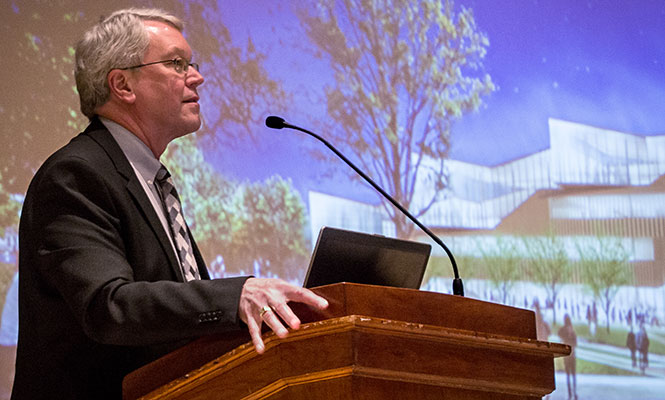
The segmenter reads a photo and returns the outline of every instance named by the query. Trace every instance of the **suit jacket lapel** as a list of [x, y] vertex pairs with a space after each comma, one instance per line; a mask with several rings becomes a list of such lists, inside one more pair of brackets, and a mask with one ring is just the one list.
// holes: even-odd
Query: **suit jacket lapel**
[[152, 205], [128, 160], [115, 140], [110, 133], [98, 118], [94, 118], [84, 133], [87, 134], [101, 146], [105, 151], [114, 164], [118, 172], [127, 182], [126, 188], [136, 203], [154, 233], [157, 237], [174, 273], [182, 280], [182, 274], [179, 262], [172, 249], [171, 243]]

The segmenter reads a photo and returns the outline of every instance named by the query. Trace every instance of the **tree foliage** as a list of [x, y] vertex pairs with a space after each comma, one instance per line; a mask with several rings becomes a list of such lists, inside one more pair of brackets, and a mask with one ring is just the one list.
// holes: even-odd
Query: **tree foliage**
[[522, 258], [518, 253], [516, 243], [511, 238], [499, 236], [496, 241], [496, 247], [489, 247], [478, 244], [478, 248], [482, 258], [484, 269], [493, 287], [499, 290], [501, 294], [502, 303], [506, 304], [512, 287], [520, 279], [521, 275], [520, 265]]
[[580, 269], [582, 280], [590, 289], [595, 299], [599, 301], [606, 316], [607, 331], [610, 332], [610, 313], [613, 300], [620, 286], [630, 283], [631, 275], [628, 262], [629, 256], [620, 239], [606, 236], [596, 236], [593, 243], [577, 244], [577, 248], [580, 259]]
[[571, 269], [571, 265], [562, 240], [550, 231], [546, 236], [522, 238], [527, 254], [529, 267], [533, 280], [543, 286], [546, 291], [548, 298], [548, 303], [552, 304], [553, 324], [556, 324], [556, 303], [558, 295], [565, 278], [570, 275]]
[[12, 198], [9, 192], [8, 193], [3, 184], [3, 178], [1, 170], [0, 172], [0, 237], [5, 235], [6, 231], [8, 228], [17, 230], [18, 226], [18, 218], [20, 205], [19, 201]]
[[298, 192], [294, 190], [290, 181], [277, 176], [273, 176], [265, 181], [246, 185], [243, 191], [240, 211], [242, 223], [238, 224], [233, 236], [233, 246], [234, 262], [243, 265], [255, 262], [262, 276], [277, 276], [287, 279], [299, 279], [298, 272], [302, 271], [308, 255], [308, 249], [305, 236], [306, 220], [306, 213], [304, 204]]
[[[454, 122], [470, 111], [477, 110], [482, 103], [481, 98], [495, 89], [490, 76], [482, 73], [482, 62], [489, 44], [488, 37], [477, 29], [472, 10], [463, 7], [457, 12], [451, 0], [341, 0], [337, 1], [317, 0], [312, 10], [304, 6], [298, 10], [298, 16], [315, 48], [315, 54], [328, 60], [334, 72], [335, 85], [325, 88], [327, 112], [336, 125], [327, 130], [334, 141], [356, 156], [364, 170], [369, 171], [382, 186], [407, 208], [412, 206], [416, 180], [425, 177], [433, 188], [431, 198], [425, 200], [414, 213], [419, 216], [426, 212], [447, 185], [447, 175], [444, 162], [448, 155], [450, 130]], [[408, 237], [414, 227], [388, 203], [384, 203], [400, 237]]]
[[64, 143], [85, 124], [85, 118], [79, 113], [78, 100], [73, 74], [74, 51], [73, 46], [82, 32], [84, 16], [91, 6], [82, 1], [71, 1], [67, 6], [59, 2], [40, 2], [38, 7], [32, 2], [8, 2], [0, 4], [0, 13], [5, 17], [1, 26], [5, 55], [0, 61], [0, 66], [5, 77], [2, 84], [2, 92], [9, 95], [0, 96], [0, 118], [3, 122], [0, 135], [4, 147], [0, 154], [0, 168], [5, 180], [5, 190], [17, 193], [25, 192], [28, 183], [39, 164], [52, 152]]
[[257, 48], [249, 36], [246, 40], [234, 41], [227, 26], [222, 2], [211, 0], [165, 0], [153, 2], [155, 6], [167, 9], [185, 20], [185, 35], [194, 51], [196, 59], [201, 65], [201, 70], [206, 82], [201, 87], [203, 102], [212, 105], [204, 109], [204, 126], [200, 132], [206, 139], [212, 139], [215, 143], [230, 146], [237, 146], [248, 137], [253, 138], [256, 125], [262, 125], [266, 114], [270, 110], [274, 111], [283, 110], [289, 98], [281, 83], [271, 78], [264, 65], [267, 56], [262, 50]]
[[222, 255], [224, 271], [212, 271], [218, 275], [245, 273], [255, 273], [265, 276], [277, 276], [287, 279], [295, 279], [307, 259], [308, 251], [305, 235], [306, 223], [306, 213], [304, 203], [289, 181], [276, 176], [261, 182], [243, 184], [226, 179], [215, 171], [204, 159], [202, 153], [195, 143], [197, 138], [194, 134], [177, 140], [170, 145], [167, 152], [166, 163], [180, 192], [185, 216], [205, 259], [209, 262]]
[[214, 170], [213, 166], [206, 162], [201, 151], [196, 144], [198, 137], [193, 134], [178, 139], [170, 144], [164, 157], [165, 163], [172, 175], [179, 192], [183, 206], [185, 217], [200, 248], [205, 259], [212, 260], [219, 254], [223, 254], [228, 251], [232, 241], [233, 226], [237, 224], [236, 207], [234, 197], [238, 189], [238, 184], [226, 178]]
[[79, 103], [73, 74], [74, 64], [74, 46], [84, 32], [102, 17], [122, 8], [155, 6], [174, 13], [185, 21], [185, 34], [202, 68], [206, 82], [201, 88], [203, 109], [208, 112], [201, 134], [220, 139], [227, 145], [252, 134], [252, 127], [263, 117], [267, 108], [280, 109], [282, 101], [288, 99], [279, 82], [271, 79], [264, 66], [265, 54], [248, 40], [244, 46], [235, 44], [224, 22], [224, 13], [215, 0], [154, 0], [130, 1], [120, 0], [110, 3], [67, 0], [55, 2], [38, 1], [4, 2], [0, 5], [0, 13], [5, 17], [1, 26], [5, 55], [0, 61], [0, 66], [8, 79], [3, 80], [2, 91], [12, 95], [0, 97], [0, 117], [3, 121], [0, 137], [5, 146], [0, 155], [0, 170], [3, 174], [6, 189], [14, 193], [24, 193], [34, 172], [47, 156], [84, 128], [88, 120], [79, 112]]

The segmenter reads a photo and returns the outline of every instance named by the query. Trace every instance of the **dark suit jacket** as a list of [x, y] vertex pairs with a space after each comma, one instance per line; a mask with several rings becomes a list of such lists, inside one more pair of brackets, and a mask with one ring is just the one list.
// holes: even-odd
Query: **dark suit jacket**
[[166, 233], [124, 154], [103, 124], [96, 118], [86, 130], [49, 158], [36, 173], [26, 195], [19, 230], [19, 335], [13, 399], [84, 399], [121, 398], [121, 381], [126, 374], [199, 336], [241, 328], [237, 306], [245, 278], [210, 280], [198, 248], [194, 248], [202, 280], [185, 283]]

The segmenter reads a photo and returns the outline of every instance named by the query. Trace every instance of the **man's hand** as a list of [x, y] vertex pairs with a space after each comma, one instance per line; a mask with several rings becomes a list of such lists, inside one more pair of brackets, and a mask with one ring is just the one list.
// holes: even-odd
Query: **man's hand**
[[273, 330], [278, 337], [283, 338], [287, 336], [289, 330], [280, 322], [279, 316], [291, 329], [299, 329], [300, 321], [287, 304], [290, 301], [303, 303], [317, 308], [321, 310], [328, 307], [328, 302], [323, 298], [304, 288], [292, 285], [280, 279], [250, 278], [245, 283], [242, 290], [239, 306], [239, 315], [242, 321], [246, 323], [257, 353], [262, 354], [266, 348], [261, 337], [261, 328], [263, 321]]

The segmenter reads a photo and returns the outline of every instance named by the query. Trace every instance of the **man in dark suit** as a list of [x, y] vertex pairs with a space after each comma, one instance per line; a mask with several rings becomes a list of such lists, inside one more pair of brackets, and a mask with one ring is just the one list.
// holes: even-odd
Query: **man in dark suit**
[[196, 64], [190, 63], [192, 52], [182, 33], [181, 21], [158, 10], [130, 9], [114, 13], [87, 32], [76, 48], [76, 77], [83, 113], [91, 119], [87, 129], [50, 157], [37, 172], [26, 195], [19, 231], [19, 335], [13, 399], [82, 399], [121, 398], [121, 379], [129, 372], [203, 335], [247, 328], [258, 353], [265, 351], [259, 330], [264, 322], [281, 338], [288, 333], [284, 323], [296, 330], [300, 322], [286, 303], [295, 300], [323, 310], [328, 303], [310, 291], [279, 280], [248, 277], [210, 280], [205, 264], [179, 210], [179, 201], [167, 201], [170, 190], [164, 187], [168, 174], [158, 160], [170, 141], [200, 128], [198, 86], [204, 82]]

